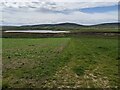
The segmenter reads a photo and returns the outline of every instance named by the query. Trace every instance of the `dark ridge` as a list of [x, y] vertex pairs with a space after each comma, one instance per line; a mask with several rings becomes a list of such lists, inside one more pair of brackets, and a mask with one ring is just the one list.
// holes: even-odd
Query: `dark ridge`
[[30, 25], [16, 26], [2, 26], [2, 30], [72, 30], [73, 32], [73, 30], [88, 29], [93, 29], [106, 28], [113, 29], [111, 28], [116, 28], [117, 29], [120, 24], [120, 23], [105, 23], [94, 25], [82, 25], [74, 23], [60, 23], [58, 24], [44, 24], [34, 25]]
[[94, 26], [116, 26], [120, 25], [120, 23], [101, 23], [103, 24], [91, 25]]
[[120, 23], [104, 23], [93, 25], [82, 25], [74, 23], [60, 23], [58, 24], [43, 24], [33, 25], [29, 25], [15, 26], [2, 26], [5, 27], [27, 27], [25, 26], [29, 27], [40, 26], [100, 26], [111, 25], [109, 26], [114, 25], [120, 25]]
[[30, 27], [39, 26], [84, 26], [86, 25], [82, 25], [74, 23], [60, 23], [58, 24], [44, 24], [32, 25], [24, 25], [21, 27], [26, 27], [26, 26]]

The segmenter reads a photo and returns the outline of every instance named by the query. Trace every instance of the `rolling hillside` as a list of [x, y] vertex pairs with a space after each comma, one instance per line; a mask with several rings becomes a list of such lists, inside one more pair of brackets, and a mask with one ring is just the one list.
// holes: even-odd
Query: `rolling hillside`
[[60, 23], [58, 24], [45, 24], [35, 25], [31, 25], [17, 26], [4, 26], [3, 25], [2, 30], [62, 30], [77, 31], [118, 31], [118, 27], [120, 23], [107, 23], [95, 25], [85, 26], [87, 25], [81, 25], [74, 23]]

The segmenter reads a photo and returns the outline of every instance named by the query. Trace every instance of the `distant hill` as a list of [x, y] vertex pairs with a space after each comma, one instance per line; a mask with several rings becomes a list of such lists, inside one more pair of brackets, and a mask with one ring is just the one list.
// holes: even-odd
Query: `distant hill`
[[85, 25], [81, 25], [74, 23], [61, 23], [57, 24], [45, 24], [33, 25], [23, 25], [26, 26], [33, 26], [31, 27], [40, 26], [83, 26]]
[[120, 25], [120, 23], [104, 23], [102, 24], [92, 25], [92, 27], [104, 27], [109, 28], [112, 27], [110, 28], [117, 27]]
[[90, 30], [95, 30], [93, 29], [100, 30], [101, 29], [102, 30], [107, 29], [111, 30], [109, 29], [113, 30], [111, 29], [118, 29], [118, 25], [120, 25], [120, 23], [106, 23], [94, 25], [86, 26], [88, 25], [81, 25], [74, 23], [61, 23], [57, 24], [46, 24], [32, 25], [17, 26], [3, 26], [2, 29], [5, 30], [65, 30], [74, 31], [87, 30], [85, 31]]

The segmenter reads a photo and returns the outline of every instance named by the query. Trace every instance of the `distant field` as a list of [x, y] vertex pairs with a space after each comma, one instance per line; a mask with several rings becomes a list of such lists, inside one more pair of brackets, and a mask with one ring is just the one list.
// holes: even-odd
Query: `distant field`
[[23, 88], [28, 87], [34, 87], [41, 88], [45, 87], [50, 88], [50, 87], [69, 88], [90, 88], [88, 87], [96, 88], [117, 87], [118, 85], [118, 42], [117, 38], [113, 38], [101, 37], [97, 38], [93, 37], [73, 37], [69, 38], [39, 38], [33, 39], [27, 38], [29, 39], [23, 38], [3, 38], [3, 87], [19, 87]]

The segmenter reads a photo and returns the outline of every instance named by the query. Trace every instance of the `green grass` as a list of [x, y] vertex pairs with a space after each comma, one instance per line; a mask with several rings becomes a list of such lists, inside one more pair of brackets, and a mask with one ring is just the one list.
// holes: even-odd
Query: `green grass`
[[[3, 76], [7, 78], [11, 83], [13, 82], [12, 80], [15, 80], [22, 78], [26, 79], [26, 80], [31, 78], [39, 80], [45, 78], [55, 71], [53, 70], [56, 69], [57, 65], [54, 65], [58, 62], [56, 62], [56, 58], [57, 58], [59, 54], [63, 49], [65, 47], [69, 40], [69, 38], [53, 38], [55, 39], [49, 38], [51, 39], [3, 39], [3, 64], [4, 62], [3, 71]], [[11, 80], [12, 79], [8, 79], [10, 78], [14, 78]], [[15, 84], [16, 81], [14, 81]], [[15, 77], [16, 76], [18, 77]], [[42, 77], [44, 78], [41, 78]]]
[[[77, 63], [73, 66], [77, 68], [76, 69], [79, 69], [80, 66], [81, 68], [82, 66], [82, 70], [83, 72], [84, 68], [89, 71], [91, 71], [88, 73], [93, 73], [95, 76], [95, 74], [99, 76], [100, 75], [102, 77], [108, 77], [108, 78], [110, 82], [109, 82], [111, 86], [115, 86], [118, 82], [118, 59], [117, 61], [118, 53], [118, 43], [117, 39], [103, 38], [84, 38], [78, 39], [80, 38], [75, 38], [73, 39], [74, 43], [73, 41], [75, 47], [74, 48], [73, 55], [73, 59], [70, 61]], [[79, 70], [79, 72], [78, 71], [78, 70], [77, 71], [77, 73], [80, 73], [82, 73], [81, 70]], [[97, 69], [95, 72], [94, 69]], [[79, 66], [77, 67], [75, 66]]]
[[2, 87], [2, 39], [0, 37], [0, 87]]
[[106, 38], [80, 37], [73, 37], [69, 38], [46, 38], [28, 39], [22, 38], [24, 39], [17, 38], [19, 39], [3, 38], [3, 87], [39, 87], [37, 88], [44, 87], [75, 87], [100, 87], [98, 88], [105, 87], [114, 87], [118, 86], [118, 40], [115, 38]]
[[81, 67], [80, 65], [79, 67], [75, 67], [73, 70], [78, 76], [79, 74], [79, 76], [84, 74], [85, 70], [85, 68]]

